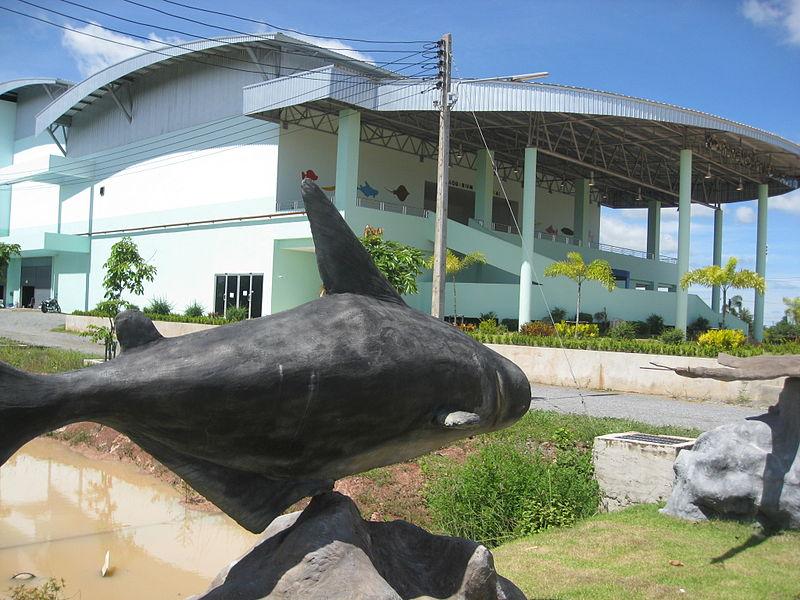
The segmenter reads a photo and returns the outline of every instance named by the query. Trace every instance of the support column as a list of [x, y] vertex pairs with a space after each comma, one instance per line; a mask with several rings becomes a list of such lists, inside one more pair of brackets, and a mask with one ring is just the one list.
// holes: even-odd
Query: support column
[[[723, 217], [722, 209], [719, 207], [714, 210], [713, 261], [713, 265], [717, 266], [721, 266], [722, 254], [722, 239]], [[712, 286], [712, 309], [715, 313], [719, 314], [721, 310], [720, 302], [721, 294], [720, 286]]]
[[359, 160], [360, 130], [360, 112], [350, 109], [344, 109], [339, 112], [339, 117], [337, 139], [336, 180], [335, 200], [337, 208], [346, 212], [348, 208], [355, 206], [357, 192]]
[[688, 311], [688, 290], [682, 288], [679, 281], [688, 270], [690, 247], [691, 197], [692, 177], [692, 152], [689, 148], [680, 151], [679, 200], [679, 221], [678, 244], [676, 303], [676, 328], [686, 334]]
[[661, 201], [651, 200], [648, 203], [647, 228], [647, 243], [646, 250], [648, 259], [659, 260], [660, 254], [660, 229]]
[[[16, 103], [7, 101], [0, 100], [0, 168], [12, 165], [14, 152], [14, 137], [16, 121]], [[0, 188], [0, 236], [8, 236], [10, 232], [11, 190], [9, 185], [8, 187]]]
[[5, 294], [5, 307], [13, 307], [16, 303], [21, 301], [21, 265], [22, 259], [19, 257], [14, 257], [10, 259], [7, 270]]
[[574, 211], [574, 235], [584, 246], [588, 241], [588, 225], [589, 203], [589, 195], [590, 187], [588, 179], [583, 178], [575, 180]]
[[518, 319], [520, 328], [532, 320], [532, 301], [534, 241], [536, 178], [537, 149], [530, 147], [525, 149], [523, 180], [523, 197], [519, 224], [521, 228], [521, 257]]
[[484, 228], [491, 229], [493, 215], [492, 214], [492, 208], [494, 193], [494, 175], [492, 163], [493, 152], [481, 148], [476, 154], [475, 204], [475, 219], [482, 220]]
[[[767, 233], [768, 184], [759, 184], [758, 189], [757, 221], [756, 262], [756, 272], [764, 278], [766, 275]], [[758, 342], [763, 342], [764, 316], [764, 295], [756, 292], [754, 300], [753, 331], [753, 337]]]

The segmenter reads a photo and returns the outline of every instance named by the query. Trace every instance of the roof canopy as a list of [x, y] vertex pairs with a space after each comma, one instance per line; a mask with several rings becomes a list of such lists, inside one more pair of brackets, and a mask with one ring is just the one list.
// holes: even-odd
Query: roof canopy
[[[658, 200], [668, 205], [677, 205], [680, 149], [693, 149], [693, 201], [711, 206], [757, 198], [758, 183], [768, 183], [770, 195], [779, 195], [800, 187], [800, 145], [763, 130], [674, 105], [593, 90], [540, 83], [484, 83], [464, 81], [455, 82], [451, 127], [451, 163], [473, 166], [476, 151], [484, 147], [483, 138], [494, 153], [502, 177], [520, 180], [525, 146], [539, 148], [538, 183], [570, 192], [576, 178], [592, 178], [594, 200], [611, 207], [638, 207], [648, 200]], [[335, 132], [338, 124], [332, 116], [344, 107], [355, 107], [362, 112], [362, 140], [426, 157], [435, 157], [438, 133], [438, 114], [433, 103], [438, 94], [428, 81], [375, 79], [334, 65], [315, 70], [315, 81], [291, 75], [244, 88], [244, 112], [255, 117]], [[319, 77], [328, 76], [328, 85], [319, 85]]]
[[19, 90], [27, 87], [38, 86], [42, 86], [47, 93], [54, 97], [61, 94], [67, 88], [73, 85], [71, 82], [56, 78], [25, 78], [23, 79], [12, 80], [4, 82], [0, 82], [0, 99], [15, 101]]

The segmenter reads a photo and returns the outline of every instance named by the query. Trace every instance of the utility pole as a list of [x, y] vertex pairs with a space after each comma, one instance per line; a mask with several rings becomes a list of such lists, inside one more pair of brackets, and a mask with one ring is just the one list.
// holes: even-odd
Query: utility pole
[[439, 108], [439, 131], [437, 177], [437, 199], [436, 208], [431, 315], [437, 318], [444, 319], [444, 298], [446, 283], [446, 249], [448, 206], [450, 123], [450, 99], [452, 56], [452, 36], [447, 32], [439, 42], [439, 77], [437, 85], [440, 91]]

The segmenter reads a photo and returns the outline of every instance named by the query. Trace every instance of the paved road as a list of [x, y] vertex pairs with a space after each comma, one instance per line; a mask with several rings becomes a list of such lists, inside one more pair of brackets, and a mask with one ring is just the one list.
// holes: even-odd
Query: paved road
[[764, 408], [744, 407], [701, 401], [678, 400], [663, 396], [635, 394], [622, 392], [590, 390], [579, 390], [570, 388], [533, 384], [531, 409], [552, 410], [565, 413], [587, 414], [592, 416], [628, 418], [657, 425], [670, 425], [699, 428], [705, 431], [729, 422], [764, 413]]
[[65, 315], [50, 313], [45, 314], [38, 310], [16, 309], [1, 309], [0, 314], [0, 337], [4, 337], [30, 344], [76, 350], [89, 354], [102, 355], [102, 347], [85, 338], [69, 333], [53, 332], [52, 329], [65, 324]]

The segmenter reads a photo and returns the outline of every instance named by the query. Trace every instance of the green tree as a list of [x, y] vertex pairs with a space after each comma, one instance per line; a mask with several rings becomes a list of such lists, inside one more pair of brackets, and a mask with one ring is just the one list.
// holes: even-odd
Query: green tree
[[544, 275], [548, 277], [563, 276], [573, 280], [577, 285], [577, 295], [575, 328], [576, 336], [580, 317], [581, 293], [583, 283], [587, 281], [596, 281], [611, 291], [615, 290], [616, 282], [610, 265], [607, 260], [597, 259], [587, 264], [579, 252], [568, 252], [566, 260], [553, 262], [545, 268]]
[[9, 244], [0, 242], [0, 281], [5, 282], [7, 281], [7, 269], [11, 259], [15, 256], [19, 256], [21, 252], [21, 248], [19, 244]]
[[421, 250], [395, 241], [384, 240], [380, 230], [372, 228], [367, 228], [364, 235], [360, 240], [378, 268], [399, 294], [414, 294], [418, 293], [417, 278], [425, 266], [425, 257]]
[[788, 321], [796, 325], [800, 325], [800, 297], [788, 298], [790, 297], [784, 297], [783, 302], [787, 307], [785, 311], [785, 316]]
[[108, 259], [103, 266], [106, 270], [106, 275], [103, 281], [104, 293], [104, 300], [97, 305], [97, 309], [103, 313], [109, 320], [109, 327], [90, 326], [85, 335], [95, 340], [104, 342], [106, 350], [105, 357], [107, 361], [116, 354], [116, 336], [114, 319], [122, 309], [132, 305], [123, 299], [123, 294], [128, 293], [138, 296], [144, 295], [144, 283], [153, 281], [157, 271], [156, 267], [147, 263], [139, 253], [137, 246], [130, 237], [125, 236], [113, 245]]
[[698, 285], [704, 287], [720, 287], [722, 291], [722, 318], [721, 327], [725, 327], [725, 318], [728, 311], [727, 294], [729, 289], [754, 289], [763, 295], [765, 288], [765, 281], [762, 276], [753, 271], [745, 269], [737, 270], [738, 259], [732, 256], [724, 266], [711, 265], [689, 271], [683, 275], [680, 281], [681, 288], [686, 289], [692, 285]]
[[[453, 323], [457, 323], [457, 277], [461, 272], [474, 265], [479, 264], [486, 264], [487, 260], [484, 254], [477, 251], [461, 256], [449, 249], [446, 251], [445, 266], [446, 275], [450, 277], [452, 281], [453, 297]], [[427, 262], [427, 267], [432, 269], [434, 260], [431, 256]]]

